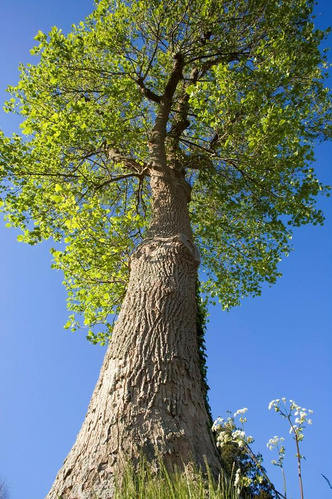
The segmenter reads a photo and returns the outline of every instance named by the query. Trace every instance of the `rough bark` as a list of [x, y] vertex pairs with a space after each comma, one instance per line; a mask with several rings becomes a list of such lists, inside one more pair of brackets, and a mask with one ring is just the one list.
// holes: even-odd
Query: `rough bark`
[[125, 461], [139, 459], [141, 452], [150, 460], [160, 457], [170, 469], [175, 466], [182, 467], [191, 461], [203, 467], [205, 457], [214, 471], [220, 470], [219, 459], [209, 427], [209, 421], [205, 406], [204, 391], [199, 364], [196, 329], [196, 303], [195, 288], [199, 258], [192, 240], [188, 211], [189, 190], [186, 182], [172, 169], [156, 171], [151, 175], [154, 215], [147, 239], [138, 247], [132, 256], [129, 287], [90, 404], [85, 421], [74, 445], [56, 479], [47, 499], [89, 499], [95, 497], [99, 499], [110, 499], [114, 492], [114, 475], [120, 471]]

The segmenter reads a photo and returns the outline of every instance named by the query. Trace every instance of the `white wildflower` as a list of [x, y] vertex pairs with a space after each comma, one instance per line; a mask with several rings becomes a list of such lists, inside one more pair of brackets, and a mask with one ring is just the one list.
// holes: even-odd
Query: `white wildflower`
[[233, 430], [232, 436], [234, 440], [241, 439], [242, 441], [245, 437], [245, 432], [242, 430], [235, 430], [234, 432]]
[[248, 410], [248, 408], [244, 408], [237, 410], [234, 414], [234, 418], [241, 414], [245, 414]]

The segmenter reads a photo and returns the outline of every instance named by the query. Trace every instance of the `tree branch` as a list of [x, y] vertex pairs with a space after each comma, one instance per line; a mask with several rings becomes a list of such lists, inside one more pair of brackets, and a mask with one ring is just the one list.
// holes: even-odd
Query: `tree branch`
[[150, 89], [145, 86], [143, 77], [140, 77], [134, 80], [138, 85], [141, 89], [144, 96], [146, 97], [150, 100], [154, 102], [159, 103], [161, 102], [161, 96], [155, 93]]
[[82, 178], [82, 175], [71, 174], [69, 173], [58, 173], [38, 172], [14, 172], [12, 173], [16, 176], [41, 176], [45, 177], [48, 176], [55, 177], [74, 178]]
[[173, 56], [175, 61], [172, 72], [165, 88], [164, 97], [171, 101], [176, 90], [178, 84], [181, 79], [183, 79], [183, 75], [182, 73], [184, 66], [184, 59], [182, 53], [178, 53]]
[[138, 161], [133, 158], [126, 156], [120, 153], [114, 149], [110, 149], [107, 151], [109, 159], [115, 163], [122, 163], [126, 167], [132, 170], [134, 174], [138, 176], [145, 175], [148, 173], [148, 166], [145, 162]]
[[138, 174], [134, 173], [129, 173], [131, 174], [125, 174], [116, 176], [109, 179], [103, 182], [94, 188], [95, 191], [97, 191], [101, 189], [105, 186], [111, 183], [116, 182], [117, 182], [126, 178], [135, 177], [142, 177]]

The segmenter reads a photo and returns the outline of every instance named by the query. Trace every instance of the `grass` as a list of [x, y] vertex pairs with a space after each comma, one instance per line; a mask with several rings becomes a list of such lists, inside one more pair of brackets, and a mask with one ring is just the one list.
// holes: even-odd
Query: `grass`
[[235, 489], [227, 478], [222, 475], [217, 483], [210, 473], [204, 474], [200, 471], [194, 469], [169, 473], [163, 464], [160, 465], [158, 471], [154, 471], [150, 465], [142, 460], [138, 470], [134, 469], [131, 465], [127, 465], [116, 487], [115, 499], [240, 499]]

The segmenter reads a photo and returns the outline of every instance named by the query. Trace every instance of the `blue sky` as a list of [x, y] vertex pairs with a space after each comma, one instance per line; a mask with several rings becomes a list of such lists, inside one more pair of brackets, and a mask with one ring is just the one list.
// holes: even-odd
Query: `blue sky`
[[[276, 456], [266, 449], [266, 440], [275, 435], [286, 436], [286, 468], [289, 498], [296, 499], [299, 495], [297, 485], [295, 451], [286, 426], [278, 416], [266, 410], [270, 400], [284, 396], [314, 410], [313, 425], [307, 429], [302, 452], [307, 458], [302, 467], [306, 499], [328, 499], [332, 493], [320, 473], [332, 478], [331, 442], [332, 386], [332, 206], [330, 200], [320, 199], [319, 206], [325, 211], [326, 221], [324, 227], [305, 227], [295, 231], [293, 239], [295, 251], [279, 265], [284, 275], [273, 288], [264, 288], [263, 297], [246, 300], [242, 306], [223, 314], [218, 306], [212, 309], [207, 335], [208, 373], [210, 388], [210, 401], [214, 417], [245, 407], [249, 407], [247, 432], [255, 437], [254, 450], [263, 452], [266, 467], [277, 488], [282, 489], [280, 472], [268, 463]], [[17, 243], [15, 231], [6, 229], [1, 223], [0, 231], [0, 476], [7, 481], [11, 499], [42, 499], [48, 491], [56, 474], [73, 443], [83, 421], [93, 388], [96, 382], [104, 353], [103, 348], [89, 344], [82, 333], [71, 334], [63, 329], [67, 314], [61, 273], [50, 269], [49, 242], [33, 247]], [[18, 81], [18, 62], [31, 62], [29, 50], [34, 43], [33, 38], [38, 30], [48, 31], [54, 24], [67, 30], [91, 11], [91, 0], [2, 0], [0, 24], [0, 101], [5, 100], [5, 87]], [[317, 148], [315, 165], [321, 181], [332, 183], [331, 162], [332, 144], [322, 144]], [[319, 0], [316, 10], [318, 26], [325, 27], [332, 23], [332, 6], [328, 0]], [[0, 128], [9, 133], [15, 128], [15, 120], [1, 112]]]

